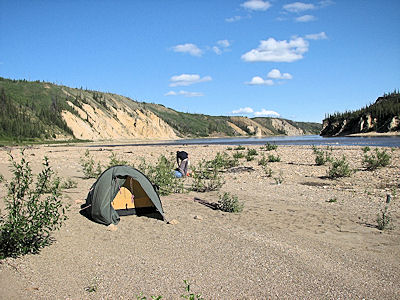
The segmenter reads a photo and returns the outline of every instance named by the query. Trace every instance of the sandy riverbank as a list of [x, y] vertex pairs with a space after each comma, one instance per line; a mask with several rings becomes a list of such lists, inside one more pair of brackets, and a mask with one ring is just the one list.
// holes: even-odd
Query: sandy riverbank
[[[30, 255], [16, 259], [8, 259], [0, 263], [0, 299], [135, 299], [141, 291], [146, 295], [162, 295], [167, 299], [178, 299], [184, 291], [183, 280], [189, 280], [193, 291], [201, 293], [205, 299], [264, 299], [268, 298], [361, 299], [400, 299], [400, 205], [397, 197], [391, 205], [394, 229], [382, 232], [375, 228], [377, 214], [382, 207], [386, 196], [393, 188], [400, 189], [400, 149], [390, 152], [393, 161], [390, 166], [373, 172], [365, 171], [361, 163], [363, 155], [361, 147], [335, 147], [333, 154], [338, 157], [346, 155], [352, 167], [359, 170], [352, 177], [336, 180], [325, 179], [328, 166], [315, 166], [312, 148], [307, 146], [281, 146], [272, 154], [281, 156], [281, 162], [269, 163], [274, 175], [267, 177], [257, 162], [259, 157], [250, 163], [241, 158], [241, 165], [253, 167], [255, 172], [223, 173], [225, 183], [221, 190], [233, 193], [245, 204], [244, 211], [237, 215], [213, 210], [194, 201], [195, 197], [216, 203], [219, 192], [176, 194], [161, 198], [167, 218], [179, 220], [178, 225], [168, 225], [160, 221], [144, 217], [129, 216], [121, 218], [117, 231], [108, 231], [106, 227], [92, 222], [80, 215], [78, 211], [94, 179], [84, 179], [79, 160], [87, 148], [81, 145], [69, 146], [36, 146], [26, 150], [26, 157], [32, 161], [33, 170], [37, 173], [43, 156], [47, 156], [58, 175], [76, 181], [79, 187], [65, 191], [64, 201], [72, 205], [65, 226], [54, 234], [56, 241], [37, 255]], [[162, 154], [169, 156], [182, 149], [190, 153], [193, 165], [203, 158], [212, 159], [219, 152], [226, 150], [228, 146], [204, 145], [198, 146], [139, 146], [88, 148], [95, 159], [107, 164], [112, 150], [121, 159], [138, 164], [141, 157], [153, 162]], [[7, 151], [0, 149], [0, 172], [6, 179], [10, 178]], [[5, 185], [0, 183], [0, 197], [5, 195]], [[283, 177], [283, 184], [277, 185], [274, 177]], [[96, 287], [96, 292], [87, 292], [86, 287]], [[261, 153], [260, 146], [249, 146]], [[11, 151], [18, 158], [18, 149]]]

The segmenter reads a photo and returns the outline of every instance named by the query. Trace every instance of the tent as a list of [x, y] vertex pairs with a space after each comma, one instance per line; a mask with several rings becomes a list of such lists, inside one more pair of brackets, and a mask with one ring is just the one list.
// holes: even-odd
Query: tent
[[121, 215], [129, 215], [133, 214], [150, 216], [158, 219], [165, 220], [164, 214], [160, 198], [154, 186], [145, 175], [135, 168], [128, 166], [119, 165], [111, 167], [104, 171], [92, 186], [86, 198], [85, 210], [85, 214], [94, 221], [100, 223], [107, 225], [118, 223]]

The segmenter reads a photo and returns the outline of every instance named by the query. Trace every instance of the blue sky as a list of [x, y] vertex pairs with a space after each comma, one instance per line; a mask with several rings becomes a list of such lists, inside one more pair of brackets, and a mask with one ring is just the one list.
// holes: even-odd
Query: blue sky
[[278, 116], [294, 120], [321, 122], [326, 113], [358, 109], [372, 102], [384, 93], [400, 88], [400, 0], [328, 0], [314, 1], [210, 0], [80, 1], [0, 0], [0, 76], [15, 79], [42, 80], [70, 86], [115, 93], [130, 97], [135, 100], [162, 104], [179, 111], [215, 115]]

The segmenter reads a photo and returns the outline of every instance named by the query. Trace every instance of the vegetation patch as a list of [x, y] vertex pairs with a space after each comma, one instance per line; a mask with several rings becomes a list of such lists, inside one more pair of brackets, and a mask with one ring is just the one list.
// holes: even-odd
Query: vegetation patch
[[363, 148], [364, 153], [364, 157], [363, 162], [362, 162], [366, 169], [370, 171], [375, 170], [379, 168], [385, 167], [389, 165], [391, 160], [391, 156], [384, 150], [381, 151], [377, 148], [375, 148], [375, 153], [367, 154], [371, 152], [370, 151], [369, 149]]
[[328, 171], [328, 177], [332, 179], [336, 178], [345, 177], [349, 177], [355, 172], [350, 167], [347, 161], [345, 156], [344, 156], [340, 159], [332, 159], [331, 161], [331, 165]]
[[239, 201], [237, 196], [235, 195], [230, 194], [229, 192], [225, 192], [224, 194], [219, 196], [218, 205], [218, 209], [225, 212], [236, 213], [243, 211], [244, 205], [243, 203]]

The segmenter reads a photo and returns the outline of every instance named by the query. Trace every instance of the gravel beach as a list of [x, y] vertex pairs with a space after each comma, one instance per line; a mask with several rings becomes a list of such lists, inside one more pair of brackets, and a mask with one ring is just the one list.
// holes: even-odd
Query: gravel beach
[[[92, 222], [81, 215], [79, 209], [95, 179], [84, 179], [80, 160], [87, 148], [96, 161], [107, 164], [111, 154], [138, 166], [142, 157], [149, 162], [155, 162], [160, 155], [174, 156], [178, 149], [189, 152], [192, 165], [196, 165], [201, 159], [213, 159], [217, 152], [232, 154], [236, 151], [220, 145], [91, 147], [83, 145], [40, 145], [26, 149], [25, 154], [35, 174], [40, 170], [43, 157], [48, 156], [51, 165], [60, 177], [77, 181], [77, 187], [63, 192], [63, 201], [71, 205], [65, 225], [54, 234], [55, 242], [37, 255], [27, 255], [16, 259], [8, 258], [0, 262], [0, 299], [136, 299], [140, 293], [148, 297], [162, 295], [164, 299], [179, 299], [185, 292], [184, 280], [188, 280], [192, 292], [201, 294], [206, 299], [400, 299], [400, 149], [386, 149], [392, 158], [389, 167], [367, 172], [362, 164], [363, 154], [361, 147], [333, 147], [333, 156], [339, 158], [345, 155], [352, 168], [357, 170], [351, 177], [335, 179], [326, 178], [328, 165], [317, 166], [311, 146], [281, 146], [269, 153], [258, 146], [245, 147], [257, 150], [258, 154], [253, 161], [240, 160], [241, 172], [226, 172], [222, 174], [225, 183], [219, 192], [173, 194], [160, 197], [167, 219], [179, 221], [175, 226], [152, 218], [132, 216], [122, 217], [115, 231], [105, 226]], [[194, 199], [215, 203], [222, 192], [229, 192], [237, 196], [244, 204], [244, 210], [236, 215], [209, 208]], [[393, 229], [381, 231], [376, 228], [376, 216], [384, 206], [387, 194], [393, 193], [394, 188], [398, 192], [390, 205]], [[7, 149], [0, 147], [0, 172], [7, 181], [11, 179]], [[258, 163], [262, 154], [279, 156], [282, 161], [267, 163], [273, 174], [269, 177]], [[0, 183], [0, 197], [4, 197], [6, 193], [5, 183]], [[18, 147], [11, 152], [17, 159], [21, 157]], [[190, 186], [191, 178], [182, 179], [186, 187]], [[0, 207], [4, 214], [4, 204], [1, 200]]]

